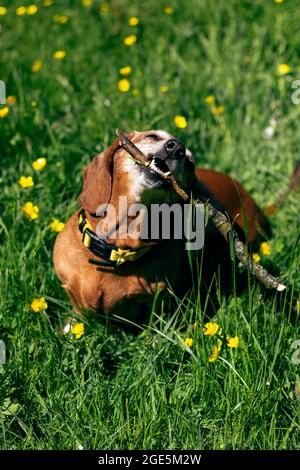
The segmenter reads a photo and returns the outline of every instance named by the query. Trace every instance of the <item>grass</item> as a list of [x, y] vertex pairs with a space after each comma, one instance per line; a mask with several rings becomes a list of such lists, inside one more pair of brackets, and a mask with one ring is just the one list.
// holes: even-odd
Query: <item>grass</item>
[[[214, 318], [227, 334], [240, 337], [238, 349], [223, 348], [220, 359], [210, 364], [207, 359], [216, 340], [203, 335], [201, 327], [192, 330], [193, 323], [204, 324], [196, 292], [167, 315], [157, 311], [153, 325], [136, 336], [100, 323], [93, 317], [85, 318], [85, 334], [78, 340], [61, 336], [59, 327], [71, 311], [70, 303], [54, 273], [51, 257], [55, 234], [48, 225], [55, 217], [65, 222], [78, 206], [77, 199], [81, 189], [82, 171], [93, 155], [105, 148], [113, 140], [116, 126], [124, 130], [162, 128], [176, 135], [194, 152], [197, 164], [229, 172], [238, 178], [262, 206], [267, 206], [287, 187], [294, 163], [299, 156], [300, 107], [291, 103], [292, 81], [299, 78], [300, 9], [293, 0], [277, 4], [272, 0], [172, 1], [173, 14], [164, 14], [164, 3], [153, 0], [146, 2], [116, 0], [107, 5], [95, 0], [90, 8], [83, 6], [81, 1], [56, 0], [47, 8], [39, 1], [36, 15], [17, 16], [15, 11], [21, 2], [2, 0], [0, 5], [7, 6], [7, 13], [0, 17], [0, 78], [6, 82], [8, 95], [16, 96], [16, 103], [0, 122], [1, 177], [0, 224], [0, 337], [6, 344], [7, 361], [0, 369], [0, 449], [76, 449], [81, 445], [86, 449], [292, 449], [299, 447], [299, 366], [292, 362], [292, 343], [300, 337], [298, 320], [293, 324], [284, 312], [275, 308], [274, 297], [264, 300], [263, 289], [251, 279], [247, 290], [242, 296], [220, 297], [220, 307]], [[296, 296], [299, 291], [299, 219], [300, 201], [299, 192], [292, 194], [271, 220], [273, 231], [270, 257], [262, 257], [262, 263], [273, 262]], [[128, 93], [118, 91], [119, 67], [132, 66]], [[21, 208], [29, 200], [40, 207], [39, 219], [31, 222], [22, 215]], [[47, 296], [48, 310], [35, 314], [30, 307], [33, 297]], [[203, 98], [212, 94], [224, 109], [223, 113], [214, 116]], [[21, 189], [17, 182], [21, 175], [33, 175], [35, 184], [32, 189]], [[46, 168], [37, 174], [32, 168], [32, 161], [41, 156], [48, 158]], [[273, 139], [267, 139], [264, 131], [273, 117], [277, 122]], [[184, 115], [189, 123], [185, 129], [176, 129], [174, 115]], [[290, 74], [278, 77], [277, 65], [285, 62], [293, 68]], [[123, 45], [123, 37], [133, 33], [137, 35], [137, 42], [131, 47]], [[62, 25], [51, 20], [54, 14], [69, 16], [68, 22]], [[58, 50], [67, 51], [64, 59], [56, 62], [51, 55]], [[141, 20], [137, 27], [128, 26], [128, 20], [133, 14]], [[43, 62], [40, 72], [33, 73], [31, 67], [37, 59]], [[182, 345], [186, 336], [194, 339], [191, 349]], [[169, 86], [166, 94], [160, 91], [162, 85]]]

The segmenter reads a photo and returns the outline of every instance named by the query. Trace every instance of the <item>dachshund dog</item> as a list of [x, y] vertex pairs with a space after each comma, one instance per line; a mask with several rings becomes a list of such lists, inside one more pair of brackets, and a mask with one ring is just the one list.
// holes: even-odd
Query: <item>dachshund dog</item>
[[[81, 209], [72, 216], [56, 239], [54, 250], [54, 264], [56, 272], [70, 298], [76, 312], [80, 313], [84, 309], [92, 310], [111, 319], [123, 319], [140, 324], [146, 321], [154, 300], [159, 291], [163, 298], [171, 288], [179, 297], [192, 287], [192, 279], [184, 240], [173, 238], [166, 240], [145, 239], [132, 236], [125, 227], [135, 218], [120, 209], [120, 196], [126, 197], [128, 207], [141, 202], [146, 205], [179, 203], [178, 196], [169, 184], [150, 168], [137, 164], [116, 140], [110, 147], [93, 159], [84, 172], [82, 192], [80, 198]], [[253, 199], [239, 183], [226, 174], [214, 170], [195, 168], [191, 152], [180, 142], [166, 131], [152, 131], [145, 132], [134, 132], [127, 135], [149, 160], [154, 158], [160, 169], [171, 172], [183, 189], [197, 197], [210, 201], [216, 208], [229, 214], [240, 237], [254, 245], [270, 234], [268, 221]], [[204, 247], [197, 255], [201, 261], [202, 281], [202, 290], [208, 292], [213, 279], [223, 272], [227, 278], [230, 262], [229, 245], [209, 220], [206, 226]], [[107, 234], [105, 240], [99, 236], [99, 221]], [[247, 235], [243, 232], [247, 221]], [[106, 208], [102, 212], [97, 209], [101, 206]]]

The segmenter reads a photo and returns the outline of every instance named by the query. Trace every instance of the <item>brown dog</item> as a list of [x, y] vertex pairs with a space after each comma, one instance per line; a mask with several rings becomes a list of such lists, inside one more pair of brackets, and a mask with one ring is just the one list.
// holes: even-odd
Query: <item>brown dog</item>
[[[85, 170], [83, 188], [79, 199], [84, 212], [77, 211], [66, 224], [64, 229], [57, 237], [54, 250], [54, 266], [58, 276], [71, 299], [75, 309], [79, 314], [81, 308], [92, 310], [113, 318], [124, 318], [137, 323], [144, 323], [158, 290], [165, 292], [170, 286], [179, 296], [191, 286], [184, 240], [177, 239], [163, 240], [146, 240], [141, 237], [132, 237], [125, 229], [134, 218], [120, 209], [120, 196], [125, 196], [128, 204], [142, 203], [147, 205], [178, 202], [178, 196], [170, 186], [154, 172], [137, 164], [115, 141], [107, 150], [96, 156]], [[180, 185], [195, 197], [199, 196], [210, 200], [218, 209], [225, 210], [235, 222], [242, 237], [245, 217], [247, 221], [248, 231], [248, 241], [252, 244], [256, 242], [269, 231], [268, 222], [251, 197], [239, 183], [227, 175], [213, 170], [199, 169], [194, 170], [192, 155], [179, 141], [165, 131], [147, 131], [127, 135], [150, 160], [154, 156], [162, 170], [171, 171]], [[202, 252], [203, 260], [202, 269], [204, 287], [209, 285], [213, 275], [221, 264], [224, 268], [230, 261], [228, 245], [209, 221], [205, 233], [205, 244]], [[95, 237], [99, 220], [108, 235], [105, 242], [99, 242]], [[107, 206], [106, 212], [99, 216], [97, 209], [103, 205]], [[112, 215], [113, 209], [120, 210], [116, 220]]]

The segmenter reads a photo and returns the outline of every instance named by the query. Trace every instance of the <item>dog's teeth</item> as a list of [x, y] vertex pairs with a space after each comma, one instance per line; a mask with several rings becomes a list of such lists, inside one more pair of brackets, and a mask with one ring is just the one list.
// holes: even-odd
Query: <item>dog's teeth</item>
[[154, 160], [155, 156], [151, 161], [149, 166], [152, 170], [157, 172], [158, 174], [168, 176], [171, 174], [171, 171], [163, 172], [160, 168], [156, 166], [156, 165]]

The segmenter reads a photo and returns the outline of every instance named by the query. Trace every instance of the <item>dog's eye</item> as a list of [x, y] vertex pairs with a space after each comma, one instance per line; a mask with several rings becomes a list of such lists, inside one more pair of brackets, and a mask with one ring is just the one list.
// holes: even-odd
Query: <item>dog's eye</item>
[[150, 138], [155, 141], [160, 141], [162, 140], [161, 137], [157, 136], [159, 135], [153, 134], [149, 134], [145, 137], [148, 138]]

